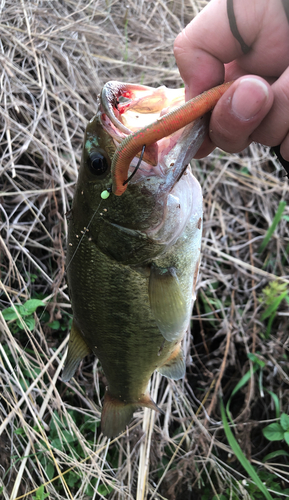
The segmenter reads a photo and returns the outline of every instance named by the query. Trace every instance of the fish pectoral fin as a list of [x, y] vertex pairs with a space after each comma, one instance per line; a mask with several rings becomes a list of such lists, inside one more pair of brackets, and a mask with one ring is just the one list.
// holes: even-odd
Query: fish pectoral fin
[[91, 353], [91, 350], [86, 343], [81, 334], [79, 329], [76, 324], [74, 320], [73, 321], [69, 340], [68, 347], [68, 351], [64, 370], [62, 374], [62, 380], [65, 382], [71, 379], [75, 372], [81, 360], [87, 355]]
[[143, 395], [135, 402], [127, 403], [117, 398], [114, 398], [110, 393], [108, 389], [105, 394], [105, 395], [101, 419], [101, 430], [105, 437], [112, 438], [123, 432], [133, 416], [133, 413], [140, 407], [147, 407], [156, 411], [161, 411], [147, 393]]
[[180, 332], [185, 328], [188, 318], [188, 312], [186, 302], [182, 292], [175, 268], [171, 267], [166, 269], [160, 268], [153, 264], [151, 268], [149, 283], [149, 297], [151, 310], [161, 333], [166, 340], [170, 342], [176, 340], [178, 337]]
[[185, 362], [182, 350], [179, 344], [178, 345], [164, 365], [163, 365], [157, 369], [161, 375], [174, 380], [178, 380], [184, 377], [186, 370]]

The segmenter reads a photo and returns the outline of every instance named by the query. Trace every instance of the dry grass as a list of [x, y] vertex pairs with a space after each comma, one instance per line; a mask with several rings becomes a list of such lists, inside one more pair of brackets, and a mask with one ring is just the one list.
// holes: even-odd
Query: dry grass
[[[239, 445], [257, 469], [275, 473], [282, 488], [288, 487], [288, 462], [282, 457], [264, 467], [261, 460], [268, 451], [284, 447], [284, 442], [271, 448], [260, 432], [266, 421], [276, 417], [269, 391], [276, 393], [283, 412], [289, 413], [288, 328], [288, 304], [281, 303], [269, 337], [264, 337], [265, 327], [260, 317], [264, 309], [260, 301], [264, 287], [280, 278], [279, 282], [289, 283], [288, 243], [288, 221], [282, 219], [262, 255], [256, 252], [272, 221], [280, 200], [288, 198], [288, 184], [276, 160], [269, 158], [267, 149], [254, 144], [241, 155], [230, 156], [218, 151], [193, 167], [203, 187], [205, 216], [202, 264], [193, 321], [194, 344], [187, 338], [185, 343], [188, 363], [187, 378], [176, 384], [154, 374], [151, 390], [165, 414], [161, 418], [147, 410], [136, 414], [128, 432], [109, 443], [101, 434], [98, 427], [103, 390], [102, 371], [97, 359], [86, 360], [72, 383], [62, 384], [60, 377], [67, 342], [70, 308], [65, 277], [66, 221], [64, 215], [70, 206], [77, 174], [85, 125], [95, 112], [97, 94], [104, 83], [112, 79], [153, 85], [177, 86], [181, 83], [172, 52], [173, 41], [178, 32], [206, 3], [199, 0], [156, 1], [70, 0], [45, 1], [1, 0], [0, 5], [0, 137], [1, 310], [13, 304], [22, 304], [32, 297], [42, 297], [47, 305], [35, 318], [35, 327], [31, 332], [21, 318], [23, 331], [14, 322], [6, 322], [1, 313], [0, 378], [0, 484], [3, 500], [42, 498], [39, 486], [44, 485], [50, 499], [145, 499], [201, 498], [206, 486], [211, 489], [211, 498], [228, 487], [242, 498], [251, 498], [239, 481], [247, 476], [232, 454], [225, 438], [219, 412], [218, 396], [221, 390], [226, 401], [236, 384], [252, 366], [246, 353], [256, 353], [266, 364], [240, 392], [231, 404]], [[53, 330], [47, 325], [49, 321], [59, 321], [63, 329]], [[94, 486], [93, 493], [86, 489], [91, 482]]]

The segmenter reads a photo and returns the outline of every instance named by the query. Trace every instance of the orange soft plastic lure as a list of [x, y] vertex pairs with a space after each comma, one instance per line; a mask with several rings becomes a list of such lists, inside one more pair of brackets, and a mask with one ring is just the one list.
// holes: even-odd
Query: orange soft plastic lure
[[199, 118], [211, 110], [233, 82], [228, 82], [204, 92], [165, 115], [149, 125], [127, 136], [121, 143], [115, 152], [112, 161], [112, 190], [115, 195], [120, 196], [126, 191], [127, 184], [124, 184], [127, 179], [130, 164], [134, 157], [140, 152], [144, 145], [147, 147], [159, 140], [170, 135]]

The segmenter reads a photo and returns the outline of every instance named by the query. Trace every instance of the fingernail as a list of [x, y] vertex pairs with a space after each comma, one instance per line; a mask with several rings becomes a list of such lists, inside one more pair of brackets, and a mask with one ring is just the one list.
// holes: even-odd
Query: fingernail
[[231, 104], [231, 108], [234, 114], [239, 118], [244, 120], [248, 120], [253, 118], [262, 108], [266, 102], [269, 95], [268, 89], [264, 82], [253, 77], [246, 77], [241, 80], [238, 85], [233, 95]]

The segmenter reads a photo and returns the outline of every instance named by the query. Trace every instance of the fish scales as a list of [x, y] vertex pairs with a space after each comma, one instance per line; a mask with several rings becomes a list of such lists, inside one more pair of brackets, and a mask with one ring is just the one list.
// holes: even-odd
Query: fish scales
[[[146, 159], [122, 196], [111, 195], [105, 200], [101, 200], [100, 193], [111, 184], [111, 161], [116, 148], [118, 129], [115, 124], [116, 118], [109, 125], [100, 101], [98, 114], [89, 122], [87, 127], [80, 170], [68, 224], [67, 278], [73, 311], [73, 322], [63, 379], [68, 380], [74, 373], [79, 362], [84, 355], [93, 352], [100, 360], [107, 382], [107, 388], [102, 415], [102, 431], [107, 437], [112, 437], [125, 429], [136, 409], [141, 406], [158, 409], [149, 396], [147, 388], [152, 373], [157, 369], [164, 375], [173, 379], [180, 379], [185, 374], [185, 364], [180, 344], [189, 325], [199, 265], [202, 227], [202, 195], [200, 186], [187, 166], [188, 160], [197, 150], [204, 137], [206, 126], [203, 122], [187, 127], [168, 143], [158, 143], [158, 164], [152, 166]], [[140, 104], [136, 113], [140, 114]], [[195, 141], [193, 150], [190, 144]]]
[[[91, 244], [77, 257], [88, 263], [86, 273], [82, 271], [82, 266], [73, 266], [73, 275], [70, 279], [70, 292], [72, 301], [75, 305], [73, 310], [75, 322], [79, 324], [91, 349], [100, 359], [113, 396], [121, 396], [123, 400], [134, 401], [146, 389], [147, 381], [151, 374], [153, 364], [155, 369], [167, 351], [171, 349], [171, 343], [167, 342], [161, 358], [157, 355], [164, 339], [156, 327], [155, 322], [150, 310], [147, 293], [147, 279], [129, 267], [114, 262]], [[111, 360], [114, 360], [114, 370], [110, 369]], [[95, 290], [99, 291], [96, 302], [95, 298]], [[141, 336], [137, 336], [137, 331], [141, 331]], [[95, 333], [101, 331], [101, 336]]]

